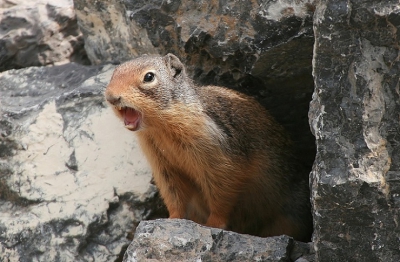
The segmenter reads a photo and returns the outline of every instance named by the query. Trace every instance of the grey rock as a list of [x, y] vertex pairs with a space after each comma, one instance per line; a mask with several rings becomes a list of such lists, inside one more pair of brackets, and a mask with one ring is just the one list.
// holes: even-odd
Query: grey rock
[[399, 85], [400, 69], [398, 42], [399, 42], [400, 16], [398, 1], [387, 0], [347, 1], [322, 0], [317, 7], [314, 19], [315, 33], [315, 51], [313, 61], [314, 68], [315, 90], [309, 113], [310, 125], [316, 138], [317, 153], [312, 173], [312, 198], [315, 228], [313, 240], [316, 252], [316, 261], [400, 261], [399, 245], [400, 231], [398, 224], [400, 205], [400, 145], [399, 141], [400, 127], [400, 98]]
[[[287, 236], [281, 236], [266, 238], [244, 235], [219, 229], [205, 227], [188, 220], [173, 219], [169, 220], [160, 219], [151, 221], [142, 221], [137, 228], [134, 239], [127, 249], [123, 262], [150, 261], [293, 261], [298, 258], [299, 254], [304, 255], [310, 253], [310, 246], [304, 243], [300, 246], [291, 238]], [[297, 252], [296, 258], [291, 255], [296, 246]]]
[[131, 132], [127, 131], [104, 103], [103, 90], [112, 74], [114, 67], [109, 65], [88, 67], [72, 63], [60, 66], [48, 67], [34, 67], [0, 73], [0, 214], [0, 261], [114, 261], [119, 258], [130, 241], [127, 237], [133, 233], [134, 227], [140, 220], [163, 215], [155, 214], [154, 207], [159, 199], [156, 187], [150, 184], [151, 172]]
[[74, 62], [85, 64], [90, 63], [86, 55], [82, 34], [78, 27], [72, 0], [60, 0], [56, 1], [42, 0], [25, 1], [21, 0], [9, 0], [5, 1], [0, 1], [0, 71], [27, 67]]

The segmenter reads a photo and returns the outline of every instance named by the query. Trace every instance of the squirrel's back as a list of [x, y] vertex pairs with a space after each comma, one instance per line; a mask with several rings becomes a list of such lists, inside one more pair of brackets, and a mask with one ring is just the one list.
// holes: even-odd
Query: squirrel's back
[[286, 234], [294, 237], [299, 240], [309, 241], [312, 229], [308, 183], [308, 178], [296, 173], [294, 156], [291, 151], [291, 143], [284, 130], [256, 100], [232, 90], [216, 86], [195, 86], [187, 76], [184, 67], [177, 57], [169, 54], [164, 57], [145, 56], [126, 63], [117, 68], [106, 91], [106, 97], [127, 128], [137, 133], [141, 145], [152, 167], [155, 181], [172, 218], [187, 218], [209, 226], [224, 228], [239, 232], [262, 236]]

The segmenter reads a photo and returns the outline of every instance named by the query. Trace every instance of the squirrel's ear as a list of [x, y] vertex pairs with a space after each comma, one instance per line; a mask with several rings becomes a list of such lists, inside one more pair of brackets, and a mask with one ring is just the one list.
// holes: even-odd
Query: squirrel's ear
[[170, 53], [168, 53], [164, 58], [167, 66], [174, 78], [180, 75], [184, 69], [184, 66], [179, 59], [179, 58], [174, 55]]

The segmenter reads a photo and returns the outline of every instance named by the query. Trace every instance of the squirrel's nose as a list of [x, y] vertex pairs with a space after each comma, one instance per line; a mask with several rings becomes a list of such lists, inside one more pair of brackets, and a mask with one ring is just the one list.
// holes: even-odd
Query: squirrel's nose
[[109, 93], [110, 92], [106, 92], [105, 96], [107, 101], [111, 104], [114, 105], [119, 104], [121, 100], [121, 96], [114, 95]]

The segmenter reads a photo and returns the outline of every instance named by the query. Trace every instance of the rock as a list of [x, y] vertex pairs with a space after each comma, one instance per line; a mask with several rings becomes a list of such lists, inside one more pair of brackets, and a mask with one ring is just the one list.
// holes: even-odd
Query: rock
[[[87, 44], [86, 49], [90, 60], [95, 64], [107, 61], [123, 61], [143, 53], [157, 53], [164, 54], [171, 52], [186, 58], [187, 64], [195, 66], [196, 76], [214, 81], [211, 74], [237, 79], [251, 73], [256, 76], [271, 78], [282, 76], [297, 75], [307, 72], [310, 68], [310, 59], [313, 51], [302, 47], [302, 43], [313, 44], [311, 22], [313, 5], [313, 1], [300, 1], [286, 0], [278, 2], [264, 1], [257, 3], [239, 1], [223, 2], [165, 1], [160, 0], [148, 1], [128, 1], [124, 2], [112, 1], [90, 1], [74, 0], [76, 11]], [[296, 54], [292, 54], [292, 61], [285, 61], [284, 51], [297, 50]], [[272, 52], [276, 47], [280, 52]]]
[[19, 0], [0, 1], [0, 71], [26, 67], [65, 63], [71, 61], [84, 64], [89, 64], [84, 47], [83, 37], [78, 27], [72, 0], [60, 0], [56, 1], [42, 0], [27, 1]]
[[142, 221], [137, 228], [134, 239], [127, 249], [123, 262], [146, 261], [295, 261], [299, 256], [309, 254], [311, 247], [307, 244], [298, 245], [298, 242], [287, 236], [281, 236], [266, 238], [244, 235], [219, 229], [205, 227], [188, 220], [175, 219], [167, 220], [160, 219], [151, 221]]
[[308, 106], [313, 89], [312, 68], [311, 62], [313, 49], [312, 17], [314, 5], [312, 0], [253, 1], [181, 1], [144, 0], [112, 1], [100, 0], [96, 1], [74, 0], [78, 20], [85, 39], [85, 48], [89, 58], [94, 65], [106, 62], [120, 62], [147, 53], [157, 53], [162, 55], [171, 52], [180, 57], [188, 67], [189, 74], [199, 83], [224, 85], [241, 91], [256, 97], [291, 133], [300, 159], [305, 166], [305, 175], [309, 174], [315, 155], [315, 143], [308, 126], [307, 119]]
[[382, 1], [378, 0], [354, 1], [321, 0], [317, 8], [314, 19], [315, 33], [315, 51], [313, 61], [314, 69], [315, 89], [309, 115], [310, 123], [317, 142], [317, 154], [312, 173], [312, 201], [314, 208], [314, 220], [315, 228], [313, 240], [316, 252], [316, 261], [400, 261], [400, 230], [398, 223], [400, 204], [400, 146], [399, 142], [400, 126], [400, 103], [399, 80], [400, 75], [399, 48], [400, 11], [397, 0]]
[[150, 211], [149, 204], [154, 209], [157, 193], [154, 186], [150, 185], [151, 172], [136, 143], [134, 136], [122, 126], [111, 110], [104, 103], [103, 90], [112, 74], [114, 66], [97, 66], [87, 67], [73, 63], [60, 66], [48, 67], [34, 67], [0, 73], [0, 118], [0, 261], [115, 261], [124, 251], [129, 242], [128, 236], [140, 220], [153, 217], [155, 211]]

